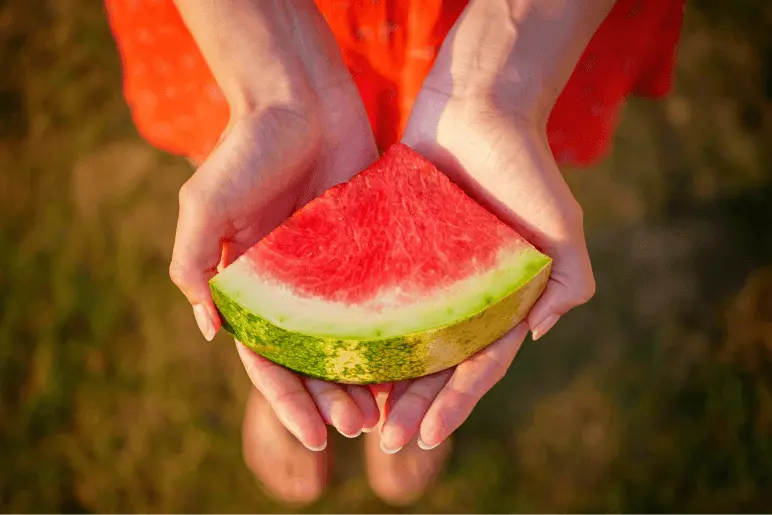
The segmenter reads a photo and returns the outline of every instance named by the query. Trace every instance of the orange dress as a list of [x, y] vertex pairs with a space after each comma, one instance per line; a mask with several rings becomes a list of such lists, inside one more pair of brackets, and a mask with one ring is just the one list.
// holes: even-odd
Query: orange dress
[[[218, 140], [228, 121], [229, 109], [194, 40], [180, 18], [172, 0], [105, 0], [109, 22], [117, 43], [124, 68], [123, 91], [139, 133], [152, 144], [164, 150], [196, 159], [205, 159]], [[562, 164], [588, 165], [603, 155], [610, 143], [620, 106], [631, 93], [655, 98], [666, 94], [670, 89], [685, 0], [619, 0], [592, 39], [555, 106], [548, 122], [549, 143], [557, 160]], [[467, 0], [315, 0], [329, 24], [362, 97], [380, 149], [384, 149], [399, 140], [417, 94], [443, 40], [466, 5]]]

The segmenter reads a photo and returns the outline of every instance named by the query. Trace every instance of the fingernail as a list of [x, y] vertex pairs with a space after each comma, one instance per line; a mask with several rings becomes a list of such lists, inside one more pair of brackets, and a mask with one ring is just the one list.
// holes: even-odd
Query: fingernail
[[532, 337], [534, 341], [538, 340], [546, 334], [557, 322], [559, 318], [558, 315], [550, 315], [540, 323], [534, 328], [532, 330]]
[[319, 452], [323, 450], [327, 447], [327, 441], [325, 438], [325, 440], [321, 445], [317, 447], [313, 447], [308, 445], [304, 443], [303, 445], [309, 450], [315, 452]]
[[442, 442], [440, 442], [434, 445], [429, 445], [424, 442], [419, 436], [417, 440], [417, 444], [420, 449], [428, 451], [433, 449], [439, 446]]
[[347, 438], [352, 439], [356, 438], [361, 435], [364, 430], [364, 428], [360, 429], [356, 434], [347, 434], [342, 431], [341, 430], [336, 428], [340, 434]]
[[395, 449], [390, 449], [384, 445], [383, 441], [381, 441], [380, 444], [381, 449], [383, 453], [390, 454], [395, 454], [401, 450], [402, 446], [399, 447]]
[[377, 429], [377, 426], [372, 426], [374, 427], [364, 428], [363, 427], [362, 432], [366, 433], [370, 433], [376, 429]]
[[198, 326], [202, 334], [207, 341], [212, 341], [215, 335], [215, 330], [207, 311], [206, 307], [202, 304], [195, 304], [193, 307], [194, 316]]

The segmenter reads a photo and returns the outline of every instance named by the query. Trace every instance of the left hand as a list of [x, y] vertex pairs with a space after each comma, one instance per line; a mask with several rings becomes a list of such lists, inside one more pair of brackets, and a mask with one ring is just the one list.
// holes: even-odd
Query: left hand
[[390, 451], [398, 450], [420, 432], [419, 445], [423, 448], [432, 448], [442, 442], [465, 421], [476, 404], [507, 372], [529, 329], [535, 339], [540, 338], [569, 310], [588, 301], [594, 293], [595, 285], [584, 237], [581, 208], [571, 193], [558, 168], [547, 143], [545, 124], [508, 109], [504, 110], [488, 97], [458, 97], [433, 89], [425, 89], [418, 98], [403, 141], [431, 161], [479, 202], [514, 227], [530, 241], [553, 258], [553, 268], [546, 290], [524, 321], [501, 339], [450, 370], [415, 380], [394, 385], [387, 404], [386, 417], [381, 430], [382, 447]]
[[394, 385], [382, 414], [381, 446], [388, 451], [396, 451], [420, 433], [418, 443], [424, 450], [439, 445], [467, 419], [475, 405], [505, 374], [530, 329], [535, 340], [543, 336], [568, 311], [588, 301], [596, 290], [583, 230], [582, 211], [561, 174], [547, 142], [546, 122], [558, 97], [590, 39], [614, 4], [614, 0], [577, 0], [569, 2], [553, 2], [541, 0], [471, 0], [445, 40], [413, 108], [403, 141], [435, 164], [477, 201], [518, 230], [524, 237], [554, 259], [546, 290], [523, 322], [505, 336], [451, 370]]

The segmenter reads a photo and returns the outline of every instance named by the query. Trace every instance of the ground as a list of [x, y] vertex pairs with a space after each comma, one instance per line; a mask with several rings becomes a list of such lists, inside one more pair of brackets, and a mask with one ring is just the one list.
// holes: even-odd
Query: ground
[[[762, 0], [727, 3], [716, 0], [690, 1], [674, 94], [665, 102], [633, 101], [623, 114], [613, 154], [599, 167], [566, 173], [586, 211], [588, 235], [599, 287], [593, 303], [569, 315], [545, 340], [525, 345], [505, 380], [487, 396], [461, 431], [449, 471], [410, 512], [615, 511], [764, 511], [772, 505], [772, 216], [768, 209], [772, 200], [772, 4]], [[207, 344], [199, 335], [187, 304], [167, 278], [178, 188], [190, 172], [186, 162], [150, 149], [136, 134], [120, 93], [120, 66], [99, 2], [80, 0], [0, 0], [0, 251], [0, 505], [4, 511], [89, 512], [248, 512], [284, 511], [263, 495], [242, 463], [238, 430], [248, 382], [231, 343], [224, 335]], [[313, 510], [320, 512], [381, 512], [388, 509], [367, 490], [356, 443], [341, 440], [333, 489]]]

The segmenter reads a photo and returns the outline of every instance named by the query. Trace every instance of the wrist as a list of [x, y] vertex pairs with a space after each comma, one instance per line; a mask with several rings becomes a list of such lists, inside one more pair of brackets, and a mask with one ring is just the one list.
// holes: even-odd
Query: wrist
[[[212, 2], [193, 0], [175, 0], [180, 14], [196, 42], [231, 110], [232, 118], [258, 113], [275, 106], [296, 107], [315, 104], [313, 98], [320, 87], [333, 80], [332, 75], [339, 71], [335, 59], [319, 60], [319, 48], [328, 44], [330, 40], [324, 41], [324, 32], [329, 30], [311, 0], [231, 0], [227, 2]], [[345, 70], [338, 54], [339, 65]]]
[[587, 44], [613, 5], [614, 0], [579, 0], [568, 2], [556, 2], [548, 0], [472, 0], [444, 42], [426, 82], [429, 88], [457, 97], [488, 99], [499, 108], [523, 118], [545, 122]]

